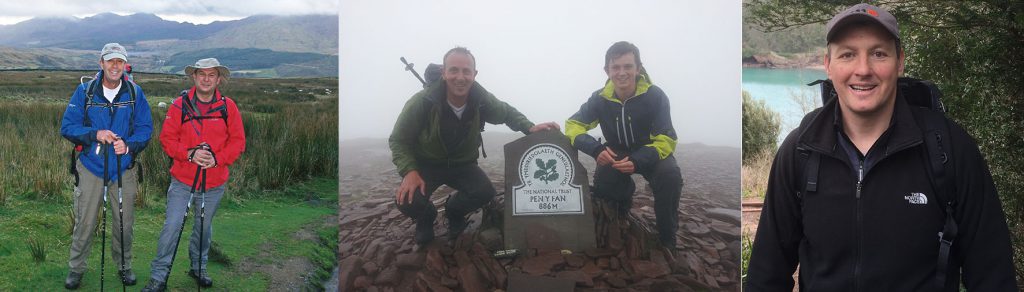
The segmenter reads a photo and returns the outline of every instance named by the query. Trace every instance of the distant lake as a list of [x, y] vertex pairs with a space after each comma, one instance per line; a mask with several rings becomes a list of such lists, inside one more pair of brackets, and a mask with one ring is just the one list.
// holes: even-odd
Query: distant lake
[[781, 115], [781, 129], [778, 139], [779, 144], [799, 123], [804, 114], [799, 103], [795, 100], [794, 96], [812, 99], [820, 99], [819, 86], [807, 86], [806, 84], [819, 79], [825, 79], [826, 75], [823, 70], [811, 69], [776, 69], [754, 68], [742, 68], [742, 89], [750, 93], [754, 100], [764, 100], [767, 106]]

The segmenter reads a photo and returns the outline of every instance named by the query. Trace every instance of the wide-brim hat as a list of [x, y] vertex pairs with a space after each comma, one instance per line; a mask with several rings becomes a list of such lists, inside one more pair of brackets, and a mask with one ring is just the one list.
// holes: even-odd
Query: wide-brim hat
[[200, 59], [193, 65], [186, 66], [185, 71], [186, 75], [191, 75], [197, 70], [201, 69], [216, 68], [221, 76], [225, 78], [230, 77], [230, 71], [227, 67], [220, 64], [216, 58], [207, 58], [205, 59]]
[[826, 28], [827, 32], [826, 37], [826, 42], [831, 43], [836, 35], [846, 24], [858, 21], [870, 21], [878, 24], [884, 28], [896, 39], [900, 39], [898, 24], [896, 18], [889, 12], [876, 6], [864, 3], [861, 3], [850, 7], [835, 16], [827, 23]]

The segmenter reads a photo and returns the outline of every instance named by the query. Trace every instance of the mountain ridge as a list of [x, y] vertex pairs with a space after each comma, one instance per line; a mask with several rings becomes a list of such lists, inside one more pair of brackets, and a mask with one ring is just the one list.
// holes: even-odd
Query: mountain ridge
[[[224, 56], [231, 52], [241, 52], [248, 55], [266, 57], [277, 64], [267, 64], [267, 59], [255, 60], [235, 58], [232, 68], [248, 69], [251, 76], [272, 77], [292, 77], [337, 76], [338, 32], [338, 16], [330, 14], [315, 14], [288, 16], [268, 15], [254, 15], [242, 19], [198, 24], [166, 20], [152, 13], [139, 13], [123, 15], [107, 12], [83, 18], [64, 16], [37, 17], [14, 24], [0, 26], [0, 69], [91, 69], [95, 67], [99, 48], [110, 42], [118, 42], [128, 49], [130, 62], [136, 70], [159, 73], [180, 73], [180, 68], [188, 64], [173, 56], [198, 56], [194, 52], [205, 52], [212, 56]], [[289, 68], [273, 69], [281, 66]]]

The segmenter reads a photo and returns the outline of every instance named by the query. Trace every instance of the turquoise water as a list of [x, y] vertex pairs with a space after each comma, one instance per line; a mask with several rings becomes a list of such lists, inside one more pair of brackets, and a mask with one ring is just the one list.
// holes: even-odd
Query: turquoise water
[[755, 100], [764, 100], [769, 108], [779, 113], [781, 118], [781, 129], [778, 139], [780, 144], [787, 134], [798, 125], [804, 114], [804, 108], [798, 100], [806, 100], [805, 104], [808, 111], [820, 105], [820, 100], [814, 106], [809, 103], [820, 99], [819, 86], [807, 86], [806, 84], [819, 79], [825, 79], [826, 75], [823, 70], [811, 69], [776, 69], [754, 68], [742, 68], [742, 89], [750, 93]]

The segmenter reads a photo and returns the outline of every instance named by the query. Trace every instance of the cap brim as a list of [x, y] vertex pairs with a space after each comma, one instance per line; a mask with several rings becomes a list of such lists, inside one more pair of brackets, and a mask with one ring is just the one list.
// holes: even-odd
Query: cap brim
[[104, 61], [108, 61], [115, 58], [119, 58], [123, 60], [127, 61], [127, 57], [123, 54], [119, 53], [109, 53], [105, 55], [104, 54], [103, 59]]
[[192, 75], [195, 71], [199, 69], [203, 69], [216, 68], [221, 76], [225, 78], [231, 77], [230, 76], [230, 70], [223, 66], [219, 66], [206, 68], [202, 68], [194, 67], [190, 65], [191, 66], [186, 66], [185, 71], [184, 69], [185, 75]]

